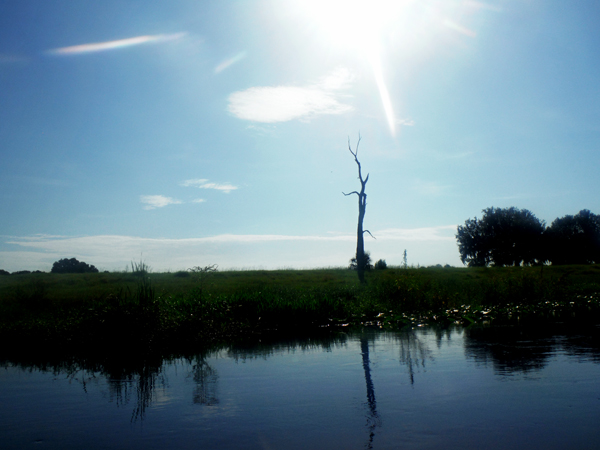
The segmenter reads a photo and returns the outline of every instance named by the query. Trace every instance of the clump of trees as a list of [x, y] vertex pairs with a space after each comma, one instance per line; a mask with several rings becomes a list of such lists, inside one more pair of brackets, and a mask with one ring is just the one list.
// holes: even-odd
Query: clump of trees
[[84, 262], [81, 262], [74, 258], [69, 259], [65, 258], [54, 263], [50, 273], [97, 273], [98, 269], [94, 266], [88, 264]]
[[600, 216], [592, 213], [588, 210], [583, 210], [574, 216], [569, 215], [557, 219], [548, 227], [532, 213], [525, 209], [492, 207], [483, 210], [483, 218], [468, 219], [463, 226], [458, 227], [456, 236], [462, 263], [471, 266], [513, 266], [549, 263], [556, 264], [585, 264], [600, 263]]
[[527, 209], [520, 210], [514, 207], [508, 208], [496, 208], [492, 207], [483, 210], [483, 219], [476, 218], [467, 220], [464, 226], [459, 226], [456, 235], [462, 262], [470, 266], [485, 266], [489, 265], [506, 266], [534, 263], [539, 252], [541, 237], [545, 227], [544, 222], [539, 220]]
[[549, 251], [546, 258], [554, 264], [562, 265], [567, 264], [587, 264], [600, 263], [600, 215], [596, 215], [587, 210], [582, 210], [575, 216], [569, 215], [555, 219], [545, 233], [546, 246]]
[[377, 270], [383, 270], [387, 269], [387, 264], [386, 260], [382, 259], [379, 259], [374, 265], [374, 269]]

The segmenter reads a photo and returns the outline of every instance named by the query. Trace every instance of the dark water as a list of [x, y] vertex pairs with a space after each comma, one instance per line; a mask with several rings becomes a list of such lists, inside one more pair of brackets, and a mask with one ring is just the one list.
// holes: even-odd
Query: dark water
[[425, 328], [402, 332], [367, 331], [316, 340], [310, 339], [223, 349], [205, 354], [154, 360], [138, 366], [85, 360], [6, 362], [0, 370], [0, 449], [42, 448], [245, 449], [481, 449], [600, 449], [600, 356], [597, 326], [583, 331], [530, 330], [514, 327], [491, 328], [434, 330]]

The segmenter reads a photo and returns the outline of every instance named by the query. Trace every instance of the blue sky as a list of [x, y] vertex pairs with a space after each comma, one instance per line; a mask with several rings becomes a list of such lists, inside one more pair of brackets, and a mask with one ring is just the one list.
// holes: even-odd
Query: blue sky
[[365, 238], [373, 259], [400, 265], [406, 248], [410, 265], [461, 264], [454, 235], [457, 226], [489, 206], [527, 208], [547, 223], [585, 208], [600, 214], [600, 26], [600, 3], [593, 0], [460, 0], [374, 0], [118, 1], [86, 2], [24, 0], [0, 3], [0, 268], [7, 270], [49, 270], [56, 259], [72, 256], [106, 270], [122, 270], [130, 262], [142, 258], [155, 270], [177, 270], [217, 263], [222, 268], [302, 268], [346, 265], [356, 250], [357, 197], [341, 195], [360, 188], [356, 165], [347, 147], [362, 136], [358, 155], [365, 173], [370, 173], [365, 225], [377, 239]]

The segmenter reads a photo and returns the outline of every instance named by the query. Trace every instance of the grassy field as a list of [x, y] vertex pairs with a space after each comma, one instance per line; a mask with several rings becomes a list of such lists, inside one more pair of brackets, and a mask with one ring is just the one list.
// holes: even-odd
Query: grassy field
[[44, 273], [0, 276], [0, 339], [30, 347], [43, 344], [93, 347], [199, 345], [259, 336], [274, 332], [291, 334], [325, 328], [336, 330], [349, 326], [401, 327], [430, 322], [441, 324], [469, 324], [529, 317], [544, 320], [559, 314], [584, 318], [594, 317], [600, 310], [600, 265], [499, 268], [418, 268], [375, 270], [367, 273], [367, 284], [359, 285], [355, 271], [343, 269], [217, 272], [209, 273], [149, 273], [143, 270], [135, 272], [77, 274], [56, 274]]

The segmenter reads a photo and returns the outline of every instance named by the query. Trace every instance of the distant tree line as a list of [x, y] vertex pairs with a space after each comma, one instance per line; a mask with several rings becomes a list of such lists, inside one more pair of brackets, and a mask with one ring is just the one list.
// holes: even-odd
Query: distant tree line
[[[45, 273], [45, 272], [38, 270], [33, 271], [25, 270], [21, 270], [19, 271], [12, 272], [12, 275], [14, 275], [28, 274], [35, 273], [33, 274], [41, 273]], [[0, 276], [7, 275], [11, 275], [11, 272], [9, 272], [5, 270], [0, 270]]]
[[555, 265], [600, 263], [600, 215], [593, 214], [588, 210], [582, 210], [576, 215], [569, 215], [555, 219], [549, 227], [528, 210], [514, 208], [491, 208], [483, 209], [483, 218], [468, 219], [464, 225], [458, 226], [456, 237], [462, 262], [469, 266], [512, 266], [550, 263]]

